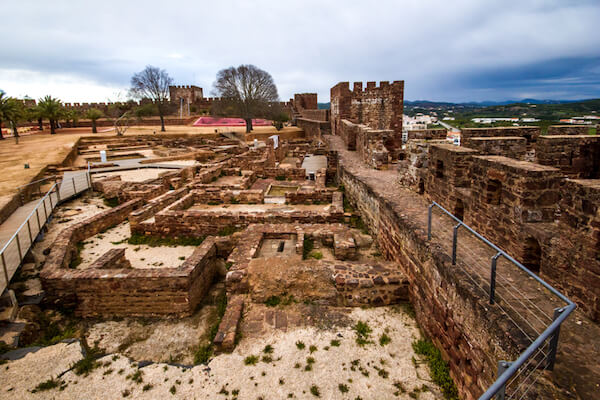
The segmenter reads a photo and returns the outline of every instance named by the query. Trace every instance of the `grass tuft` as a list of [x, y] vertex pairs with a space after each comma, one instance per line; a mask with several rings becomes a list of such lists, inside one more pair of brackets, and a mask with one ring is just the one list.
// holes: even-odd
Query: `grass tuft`
[[412, 343], [412, 347], [416, 353], [425, 357], [430, 370], [432, 380], [439, 385], [445, 398], [449, 400], [458, 400], [458, 392], [455, 384], [450, 375], [450, 369], [448, 363], [443, 360], [441, 353], [430, 340], [418, 340]]

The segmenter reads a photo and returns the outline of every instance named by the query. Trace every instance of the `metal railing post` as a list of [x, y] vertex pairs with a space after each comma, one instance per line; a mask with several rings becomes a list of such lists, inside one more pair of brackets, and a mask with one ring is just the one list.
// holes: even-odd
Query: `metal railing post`
[[[548, 362], [545, 369], [552, 371], [554, 367], [556, 356], [560, 331], [560, 324], [551, 335], [549, 343], [549, 347]], [[555, 320], [561, 315], [565, 308], [555, 308], [554, 311], [553, 320]]]
[[501, 253], [498, 253], [492, 257], [491, 262], [491, 267], [490, 286], [489, 303], [494, 305], [495, 299], [496, 276], [497, 259], [501, 256]]
[[46, 205], [45, 203], [45, 199], [43, 199], [42, 202], [44, 209], [45, 221], [47, 221], [48, 217]]
[[[512, 364], [512, 362], [508, 362], [502, 360], [498, 362], [498, 367], [497, 380]], [[503, 385], [496, 395], [496, 400], [504, 400], [505, 398], [505, 393], [506, 385]]]
[[28, 231], [30, 242], [30, 246], [33, 246], [33, 239], [31, 231], [30, 221], [28, 218], [27, 223]]
[[76, 187], [74, 177], [72, 177], [72, 181], [74, 192], [74, 196], [76, 193]]
[[53, 206], [51, 197], [52, 193], [51, 190], [48, 194], [48, 197], [50, 202], [50, 206], [51, 210], [53, 210]]
[[36, 208], [36, 216], [39, 230], [41, 233], [41, 227], [39, 215], [38, 208]]
[[5, 274], [6, 287], [8, 287], [9, 283], [9, 281], [6, 264], [4, 253], [3, 251], [1, 254], [1, 258], [3, 266], [4, 276]]
[[16, 240], [18, 249], [19, 259], [19, 265], [23, 257], [23, 256], [20, 244], [20, 240], [18, 232], [17, 232], [16, 236]]
[[431, 240], [431, 235], [432, 217], [432, 212], [433, 204], [430, 204], [428, 208], [428, 240]]
[[19, 187], [19, 199], [22, 207], [24, 204], [24, 198], [23, 193], [21, 187]]
[[458, 237], [457, 238], [458, 232], [458, 230], [462, 224], [460, 223], [453, 227], [453, 235], [452, 254], [452, 265], [456, 265], [457, 241]]

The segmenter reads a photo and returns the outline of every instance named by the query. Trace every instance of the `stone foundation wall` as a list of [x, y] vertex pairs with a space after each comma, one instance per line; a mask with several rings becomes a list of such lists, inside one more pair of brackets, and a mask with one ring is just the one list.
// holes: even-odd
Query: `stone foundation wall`
[[407, 130], [407, 140], [424, 140], [422, 139], [433, 140], [446, 139], [447, 133], [447, 129], [424, 129], [420, 130]]
[[306, 170], [302, 168], [279, 168], [275, 167], [273, 168], [265, 168], [260, 172], [258, 173], [261, 177], [275, 179], [279, 177], [283, 177], [287, 180], [306, 180]]
[[576, 178], [591, 179], [600, 178], [600, 135], [580, 135], [578, 136], [541, 136], [536, 145], [536, 157], [539, 164], [546, 165], [558, 168], [566, 175], [572, 178]]
[[524, 159], [527, 151], [527, 140], [523, 137], [473, 137], [469, 138], [465, 138], [461, 143], [461, 146], [478, 150], [481, 155], [499, 155], [511, 158], [522, 160]]
[[528, 144], [534, 143], [541, 134], [541, 128], [534, 126], [523, 126], [519, 127], [501, 127], [479, 128], [461, 128], [461, 144], [466, 139], [473, 137], [522, 137], [526, 138]]
[[[361, 156], [364, 162], [377, 169], [386, 169], [389, 163], [397, 153], [388, 151], [389, 142], [394, 140], [395, 133], [391, 130], [375, 130], [366, 125], [356, 124], [342, 119], [340, 133], [349, 150], [356, 150]], [[389, 148], [393, 150], [397, 148], [392, 146]]]
[[587, 125], [552, 125], [554, 126], [549, 126], [547, 131], [547, 135], [588, 135], [589, 130], [591, 126]]
[[[308, 187], [309, 188], [300, 188], [294, 192], [285, 192], [285, 198], [286, 204], [322, 204], [335, 202], [337, 203], [341, 203], [341, 198], [342, 194], [336, 191], [336, 189], [316, 189]], [[338, 201], [334, 201], [334, 197], [341, 197]]]
[[216, 271], [217, 248], [214, 239], [207, 239], [179, 268], [149, 269], [133, 269], [123, 257], [124, 249], [114, 249], [110, 250], [93, 263], [91, 268], [80, 270], [68, 268], [72, 258], [77, 253], [76, 244], [125, 220], [132, 211], [142, 205], [142, 199], [135, 199], [76, 224], [62, 231], [55, 240], [40, 276], [48, 301], [74, 308], [77, 316], [88, 317], [177, 315], [181, 316], [190, 315], [207, 291]]

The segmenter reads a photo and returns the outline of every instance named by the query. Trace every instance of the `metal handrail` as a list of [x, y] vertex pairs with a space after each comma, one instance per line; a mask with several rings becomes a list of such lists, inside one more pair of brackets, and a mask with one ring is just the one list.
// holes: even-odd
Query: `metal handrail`
[[[8, 277], [7, 265], [5, 253], [11, 244], [16, 240], [17, 246], [19, 265], [26, 253], [21, 247], [19, 235], [23, 229], [27, 226], [30, 240], [29, 247], [33, 246], [34, 239], [31, 231], [30, 222], [33, 218], [34, 214], [36, 215], [38, 229], [38, 234], [46, 223], [51, 215], [53, 210], [56, 205], [70, 197], [88, 189], [91, 188], [91, 177], [88, 171], [85, 175], [85, 187], [78, 192], [74, 176], [71, 179], [73, 186], [73, 194], [61, 199], [60, 193], [61, 189], [60, 185], [64, 182], [64, 180], [56, 181], [42, 198], [35, 205], [30, 213], [21, 224], [15, 232], [5, 244], [0, 251], [0, 259], [4, 273], [6, 288], [9, 284], [12, 277]], [[42, 225], [39, 216], [39, 210], [43, 204], [45, 218]], [[46, 207], [46, 202], [47, 198], [50, 202], [50, 208], [49, 213]], [[52, 203], [52, 193], [56, 193], [56, 202]]]
[[[555, 310], [555, 318], [546, 328], [523, 352], [514, 362], [507, 362], [508, 368], [502, 368], [503, 372], [498, 376], [496, 380], [478, 400], [489, 400], [498, 395], [504, 398], [504, 390], [508, 381], [543, 344], [547, 340], [552, 336], [553, 345], [554, 347], [551, 351], [551, 358], [555, 353], [561, 324], [565, 321], [568, 316], [575, 310], [576, 304], [564, 295], [494, 244], [464, 223], [436, 202], [433, 202], [428, 208], [428, 240], [431, 240], [432, 222], [432, 213], [433, 207], [437, 207], [458, 224], [454, 228], [452, 261], [454, 265], [456, 261], [456, 252], [457, 232], [460, 227], [463, 227], [487, 245], [497, 252], [492, 258], [492, 271], [490, 289], [490, 303], [493, 304], [494, 297], [495, 267], [497, 259], [501, 256], [507, 259], [555, 295], [566, 303], [566, 306]], [[553, 367], [554, 360], [550, 359], [550, 363]]]
[[57, 186], [59, 182], [58, 182], [53, 185], [52, 186], [46, 194], [36, 205], [33, 209], [28, 216], [15, 232], [3, 247], [0, 251], [0, 254], [4, 253], [4, 252], [8, 246], [18, 234], [21, 230], [32, 217], [42, 202], [44, 202], [46, 198], [50, 195], [51, 195], [52, 190]]

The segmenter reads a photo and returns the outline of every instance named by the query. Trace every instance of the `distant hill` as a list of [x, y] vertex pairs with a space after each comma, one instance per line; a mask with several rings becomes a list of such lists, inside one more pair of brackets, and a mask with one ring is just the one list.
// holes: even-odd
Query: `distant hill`
[[330, 102], [326, 102], [328, 103], [318, 103], [318, 109], [330, 109]]

